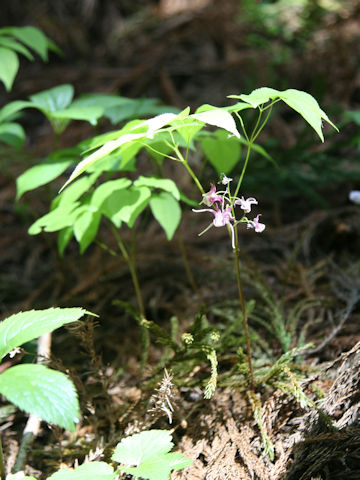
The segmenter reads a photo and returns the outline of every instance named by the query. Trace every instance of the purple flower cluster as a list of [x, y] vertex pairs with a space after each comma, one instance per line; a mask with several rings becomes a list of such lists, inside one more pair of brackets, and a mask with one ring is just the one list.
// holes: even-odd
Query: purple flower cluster
[[[196, 213], [205, 212], [209, 212], [213, 214], [214, 218], [212, 222], [200, 235], [204, 233], [213, 226], [218, 227], [228, 226], [230, 228], [232, 235], [232, 248], [235, 249], [235, 243], [234, 226], [241, 222], [247, 223], [247, 228], [254, 228], [256, 232], [260, 233], [264, 231], [266, 225], [259, 222], [260, 213], [253, 220], [249, 220], [245, 215], [251, 211], [251, 206], [258, 204], [257, 200], [251, 197], [246, 199], [242, 196], [241, 198], [230, 196], [229, 189], [220, 191], [217, 191], [215, 185], [212, 184], [210, 189], [207, 193], [203, 194], [203, 198], [200, 204], [202, 203], [211, 208], [207, 208], [198, 210], [194, 209], [192, 211]], [[236, 220], [234, 208], [238, 204], [243, 211], [243, 214], [240, 220]], [[223, 175], [221, 181], [222, 185], [228, 185], [232, 179]]]

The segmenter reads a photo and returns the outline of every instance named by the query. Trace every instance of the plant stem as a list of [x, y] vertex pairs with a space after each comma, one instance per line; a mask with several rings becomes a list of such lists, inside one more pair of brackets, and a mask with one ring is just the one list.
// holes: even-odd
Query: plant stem
[[237, 229], [235, 226], [235, 256], [236, 274], [238, 290], [243, 320], [243, 324], [245, 336], [246, 345], [247, 349], [247, 355], [251, 388], [252, 391], [255, 391], [255, 383], [253, 370], [251, 346], [249, 333], [248, 322], [245, 303], [242, 286], [240, 271], [240, 260], [239, 255], [238, 240]]
[[202, 307], [206, 308], [205, 302], [203, 297], [197, 285], [191, 270], [186, 251], [181, 232], [180, 231], [177, 237], [178, 241], [178, 242], [182, 257], [186, 273], [189, 283], [193, 289], [199, 300], [202, 306]]
[[188, 172], [192, 178], [194, 182], [202, 194], [206, 193], [205, 192], [201, 184], [193, 170], [191, 168], [187, 161], [183, 156], [177, 146], [175, 146], [174, 150], [178, 157], [180, 161], [185, 167]]
[[5, 467], [4, 462], [3, 451], [1, 437], [0, 435], [0, 478], [1, 480], [5, 480], [6, 475], [5, 474]]
[[142, 318], [145, 318], [145, 310], [143, 301], [139, 282], [135, 262], [133, 256], [129, 254], [122, 240], [118, 231], [112, 226], [111, 227], [112, 231], [116, 239], [119, 248], [129, 268], [135, 292], [140, 313]]

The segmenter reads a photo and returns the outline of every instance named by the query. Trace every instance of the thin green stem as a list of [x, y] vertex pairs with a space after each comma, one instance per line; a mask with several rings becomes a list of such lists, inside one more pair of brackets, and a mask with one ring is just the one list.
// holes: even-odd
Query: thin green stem
[[249, 371], [251, 390], [254, 391], [255, 389], [255, 383], [253, 370], [252, 359], [252, 353], [250, 339], [246, 309], [244, 297], [243, 293], [241, 277], [240, 272], [240, 260], [239, 255], [238, 240], [237, 229], [235, 226], [235, 252], [234, 250], [235, 255], [236, 275], [237, 281], [238, 291], [243, 320], [243, 325], [247, 350], [247, 356]]
[[187, 161], [183, 156], [177, 146], [175, 146], [174, 150], [178, 157], [180, 162], [184, 165], [186, 169], [192, 178], [194, 182], [202, 194], [206, 193], [205, 192], [201, 184], [196, 175], [190, 166]]
[[125, 246], [124, 242], [123, 242], [119, 233], [115, 227], [111, 224], [111, 229], [115, 237], [118, 246], [128, 266], [131, 276], [136, 295], [138, 305], [141, 316], [145, 319], [145, 310], [143, 301], [139, 282], [135, 263], [133, 254], [129, 254]]
[[[245, 137], [248, 143], [247, 147], [247, 151], [243, 167], [235, 190], [234, 197], [237, 197], [239, 191], [244, 177], [250, 156], [253, 145], [254, 142], [265, 126], [271, 114], [273, 105], [273, 104], [277, 102], [274, 102], [265, 108], [259, 107], [259, 114], [255, 126], [249, 139], [249, 137], [246, 132], [243, 122], [241, 122]], [[264, 120], [260, 126], [261, 119], [263, 112], [268, 109], [268, 111]]]
[[[176, 158], [170, 155], [164, 153], [154, 148], [150, 145], [148, 144], [142, 143], [143, 146], [148, 149], [166, 158], [168, 158], [172, 160], [177, 160]], [[168, 145], [172, 146], [171, 144]]]
[[203, 297], [197, 285], [191, 270], [187, 255], [186, 249], [184, 243], [181, 232], [180, 231], [177, 237], [178, 241], [178, 242], [186, 273], [189, 283], [200, 301], [201, 305], [205, 308], [206, 308], [205, 302]]
[[243, 177], [244, 177], [247, 166], [250, 156], [252, 148], [252, 141], [250, 140], [248, 144], [248, 146], [246, 156], [242, 170], [241, 174], [236, 187], [234, 194], [234, 198], [236, 198], [240, 189], [240, 187], [242, 183]]
[[254, 132], [252, 136], [252, 142], [254, 142], [265, 126], [272, 112], [272, 105], [271, 105], [263, 122], [259, 128], [258, 129], [256, 133]]
[[245, 137], [248, 142], [249, 140], [244, 124], [244, 123], [241, 116], [240, 116], [238, 112], [234, 112], [237, 117], [238, 118], [240, 123]]
[[5, 471], [5, 467], [3, 453], [3, 451], [1, 437], [0, 435], [0, 478], [1, 480], [5, 480], [6, 476]]

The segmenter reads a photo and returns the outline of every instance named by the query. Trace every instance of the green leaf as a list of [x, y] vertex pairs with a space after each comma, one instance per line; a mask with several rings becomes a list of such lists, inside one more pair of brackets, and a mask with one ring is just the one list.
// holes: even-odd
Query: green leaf
[[116, 124], [125, 120], [147, 116], [156, 115], [168, 112], [178, 113], [178, 109], [162, 105], [159, 105], [159, 100], [151, 98], [146, 98], [134, 99], [123, 97], [117, 95], [97, 94], [87, 94], [75, 101], [83, 106], [100, 106], [104, 108], [104, 116], [110, 119], [112, 124]]
[[[77, 106], [96, 106], [104, 108], [104, 116], [110, 119], [113, 124], [132, 118], [139, 118], [145, 115], [153, 115], [165, 112], [165, 109], [169, 112], [169, 107], [161, 106], [158, 105], [159, 101], [156, 99], [133, 99], [111, 94], [101, 94], [93, 93], [91, 94], [83, 95], [74, 102]], [[175, 112], [176, 109], [171, 109]]]
[[188, 197], [182, 192], [180, 192], [180, 197], [181, 201], [188, 205], [192, 207], [198, 207], [199, 205], [199, 203], [193, 200]]
[[136, 219], [145, 208], [147, 206], [151, 193], [150, 189], [144, 186], [142, 187], [133, 187], [113, 192], [104, 202], [101, 208], [102, 213], [112, 220], [115, 226], [119, 227], [123, 221], [128, 224], [131, 229]]
[[[252, 144], [252, 149], [268, 160], [274, 164], [274, 166], [278, 166], [276, 162], [262, 146], [255, 143]], [[248, 142], [242, 138], [240, 140], [241, 144], [242, 143], [247, 146], [248, 146]]]
[[74, 89], [72, 85], [68, 84], [63, 84], [47, 90], [40, 92], [29, 97], [32, 103], [32, 106], [41, 110], [45, 113], [50, 114], [67, 108], [70, 104], [73, 98], [74, 93]]
[[26, 47], [17, 41], [13, 38], [2, 36], [0, 36], [0, 46], [3, 47], [13, 50], [18, 53], [20, 53], [24, 55], [29, 61], [34, 60], [34, 57]]
[[54, 203], [53, 201], [54, 206], [63, 206], [67, 205], [72, 204], [81, 197], [84, 193], [89, 191], [89, 190], [96, 181], [99, 176], [102, 172], [94, 172], [93, 174], [84, 176], [75, 182], [68, 188], [55, 198]]
[[74, 158], [61, 158], [53, 160], [49, 159], [43, 163], [30, 168], [18, 177], [16, 181], [17, 189], [16, 200], [19, 200], [22, 195], [27, 192], [33, 190], [50, 182], [59, 176], [74, 162]]
[[97, 161], [103, 158], [118, 148], [125, 143], [135, 141], [146, 136], [146, 133], [140, 133], [136, 134], [125, 134], [116, 140], [110, 141], [106, 143], [100, 148], [89, 156], [80, 162], [76, 167], [69, 178], [63, 186], [60, 191], [60, 192], [66, 187], [76, 178], [84, 172], [92, 165]]
[[257, 108], [258, 106], [268, 102], [270, 99], [274, 99], [278, 97], [281, 92], [277, 90], [267, 87], [264, 87], [253, 90], [249, 95], [241, 94], [243, 95], [229, 95], [228, 98], [237, 98], [242, 100], [245, 102], [250, 104], [253, 108]]
[[178, 201], [174, 197], [173, 195], [167, 192], [162, 192], [158, 194], [152, 194], [150, 201], [150, 207], [153, 214], [156, 219], [160, 224], [163, 228], [166, 234], [168, 240], [171, 240], [180, 222], [181, 218], [181, 209]]
[[354, 122], [358, 125], [360, 125], [360, 111], [346, 111], [344, 115], [345, 120]]
[[15, 115], [16, 114], [21, 110], [25, 108], [29, 108], [33, 106], [32, 105], [31, 103], [27, 101], [15, 101], [9, 103], [2, 108], [0, 110], [0, 122], [4, 122], [5, 120], [10, 121], [8, 120], [13, 120]]
[[12, 146], [19, 148], [24, 144], [25, 140], [25, 134], [24, 130], [20, 124], [12, 122], [4, 123], [0, 124], [0, 141]]
[[0, 322], [0, 360], [12, 350], [17, 347], [46, 333], [50, 332], [66, 324], [75, 322], [85, 314], [90, 314], [86, 310], [77, 307], [75, 308], [51, 308], [43, 310], [34, 310], [17, 313]]
[[[79, 145], [82, 149], [83, 153], [89, 154], [91, 151], [104, 145], [108, 142], [120, 139], [120, 137], [132, 130], [136, 126], [143, 122], [139, 120], [133, 120], [129, 122], [121, 129], [104, 133], [82, 141]], [[145, 134], [145, 128], [143, 133]]]
[[94, 207], [87, 205], [84, 210], [76, 219], [73, 227], [74, 235], [76, 239], [80, 245], [80, 253], [83, 254], [87, 248], [93, 241], [96, 236], [99, 226], [101, 218], [101, 213], [93, 208]]
[[118, 151], [118, 152], [121, 158], [121, 163], [119, 167], [120, 170], [125, 170], [123, 169], [128, 168], [131, 163], [135, 158], [137, 154], [143, 147], [142, 142], [132, 142], [130, 143], [122, 145]]
[[[243, 110], [251, 108], [251, 105], [247, 104], [249, 103], [242, 102], [237, 102], [236, 104], [226, 107], [224, 107], [222, 108], [230, 113], [238, 112]], [[230, 95], [229, 97], [231, 97]]]
[[241, 146], [238, 139], [233, 137], [228, 138], [228, 134], [222, 130], [217, 130], [212, 137], [205, 137], [199, 140], [205, 155], [217, 172], [219, 174], [223, 173], [226, 174], [230, 173], [231, 171], [240, 160], [241, 152]]
[[80, 203], [78, 202], [72, 202], [58, 205], [58, 206], [49, 212], [38, 219], [32, 224], [28, 230], [29, 235], [36, 235], [42, 232], [42, 230], [49, 232], [55, 232], [63, 229], [67, 227], [72, 226], [79, 213]]
[[164, 113], [179, 113], [177, 108], [157, 104], [160, 102], [156, 99], [149, 98], [141, 99], [132, 99], [124, 98], [127, 102], [120, 106], [116, 105], [108, 109], [105, 114], [110, 120], [114, 124], [133, 118], [139, 118], [147, 116], [156, 115]]
[[26, 45], [31, 48], [37, 53], [38, 53], [42, 60], [47, 61], [48, 57], [47, 55], [48, 45], [48, 41], [47, 37], [43, 33], [43, 32], [36, 28], [31, 26], [26, 26], [24, 27], [10, 27], [9, 29], [12, 34]]
[[324, 141], [322, 130], [322, 119], [327, 122], [337, 130], [337, 128], [330, 120], [324, 111], [319, 106], [318, 102], [309, 94], [303, 91], [292, 89], [281, 91], [266, 87], [262, 87], [253, 91], [250, 95], [230, 95], [229, 98], [238, 98], [250, 104], [254, 108], [266, 103], [270, 100], [274, 100], [278, 97], [300, 114], [311, 126], [319, 136], [322, 141]]
[[115, 449], [111, 459], [122, 464], [133, 465], [137, 465], [155, 456], [167, 453], [173, 448], [172, 437], [170, 432], [165, 430], [158, 430], [154, 430], [144, 431], [140, 433], [127, 437], [120, 442]]
[[11, 90], [15, 77], [19, 67], [19, 62], [17, 54], [11, 50], [6, 48], [0, 47], [0, 79], [4, 84], [7, 91]]
[[176, 129], [179, 134], [185, 141], [189, 146], [196, 135], [204, 126], [203, 122], [194, 121], [194, 119], [190, 118], [187, 118], [171, 123], [176, 126]]
[[231, 114], [225, 109], [217, 108], [210, 105], [202, 105], [195, 114], [190, 115], [189, 118], [194, 118], [197, 120], [226, 130], [238, 138], [240, 138], [240, 135], [236, 127], [236, 124]]
[[21, 474], [18, 472], [14, 474], [8, 474], [5, 478], [5, 480], [38, 480], [33, 476], [26, 476], [24, 472], [21, 472], [22, 474], [22, 476], [18, 474]]
[[59, 232], [57, 242], [58, 240], [58, 250], [61, 257], [62, 257], [67, 246], [71, 240], [74, 234], [72, 225], [68, 227], [66, 227]]
[[174, 198], [178, 200], [180, 199], [180, 193], [174, 181], [170, 179], [159, 178], [155, 177], [147, 177], [141, 176], [134, 182], [134, 186], [146, 186], [150, 188], [158, 188], [165, 191], [171, 193]]
[[150, 156], [156, 160], [157, 162], [161, 164], [165, 156], [171, 154], [173, 151], [173, 147], [166, 142], [164, 135], [167, 135], [170, 141], [170, 136], [167, 131], [163, 133], [157, 135], [156, 140], [148, 140], [146, 143], [146, 149]]
[[97, 187], [92, 195], [90, 203], [96, 207], [100, 209], [103, 203], [113, 192], [124, 189], [130, 186], [132, 182], [126, 178], [119, 178], [121, 179], [111, 180], [106, 182]]
[[76, 391], [74, 385], [63, 373], [50, 369], [43, 365], [22, 364], [14, 366], [4, 371], [0, 376], [0, 393], [22, 410], [28, 413], [33, 413], [48, 423], [52, 423], [71, 431], [75, 430], [74, 424], [78, 422], [80, 414], [79, 404]]
[[49, 477], [48, 476], [47, 480], [113, 480], [116, 475], [112, 467], [104, 462], [95, 461], [83, 464], [78, 467], [74, 469], [70, 469], [66, 468], [60, 469]]
[[147, 132], [146, 134], [147, 138], [153, 139], [155, 134], [163, 127], [179, 117], [176, 114], [172, 113], [163, 113], [145, 121], [138, 125], [138, 127], [141, 127], [146, 126], [147, 128]]
[[35, 94], [30, 97], [30, 105], [34, 108], [36, 108], [43, 112], [49, 120], [55, 132], [62, 133], [71, 120], [80, 120], [89, 121], [91, 124], [96, 125], [98, 118], [102, 116], [105, 110], [100, 106], [87, 106], [81, 105], [81, 102], [76, 101], [72, 102], [74, 91], [73, 85], [65, 84]]
[[186, 467], [192, 465], [192, 460], [183, 457], [182, 453], [174, 453], [176, 452], [162, 455], [158, 457], [153, 457], [143, 462], [138, 467], [120, 467], [120, 470], [133, 476], [151, 480], [168, 480], [170, 477], [171, 470], [178, 470]]
[[317, 101], [310, 95], [308, 93], [292, 89], [290, 89], [283, 92], [281, 97], [283, 101], [300, 114], [310, 124], [320, 137], [323, 142], [324, 140], [322, 129], [322, 118], [337, 130], [337, 128], [330, 120], [324, 111], [319, 106]]
[[102, 107], [94, 106], [90, 106], [76, 107], [72, 105], [66, 109], [53, 112], [51, 115], [52, 118], [64, 120], [80, 120], [87, 121], [93, 125], [97, 125], [97, 120], [103, 115], [104, 111]]
[[173, 447], [171, 434], [167, 431], [161, 430], [150, 430], [133, 435], [122, 440], [117, 446], [112, 456], [112, 460], [125, 465], [135, 465], [135, 467], [126, 467], [120, 464], [120, 470], [138, 477], [151, 480], [168, 480], [170, 476], [170, 471], [184, 468], [192, 464], [192, 460], [184, 458], [181, 453], [168, 453]]

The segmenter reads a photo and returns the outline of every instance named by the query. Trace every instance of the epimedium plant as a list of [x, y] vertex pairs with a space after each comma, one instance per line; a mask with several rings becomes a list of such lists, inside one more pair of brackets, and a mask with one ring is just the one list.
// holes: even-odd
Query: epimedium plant
[[[162, 177], [162, 166], [164, 159], [176, 161], [185, 168], [202, 196], [201, 204], [208, 208], [192, 209], [197, 213], [209, 213], [213, 215], [212, 222], [200, 235], [212, 227], [227, 227], [233, 252], [246, 348], [247, 366], [245, 373], [250, 389], [249, 398], [267, 450], [273, 455], [273, 451], [261, 422], [261, 407], [254, 393], [257, 384], [263, 382], [261, 375], [256, 378], [253, 371], [251, 345], [240, 271], [240, 242], [238, 227], [242, 222], [259, 234], [265, 230], [265, 224], [260, 221], [261, 212], [249, 219], [251, 209], [259, 203], [254, 197], [246, 198], [242, 195], [243, 182], [251, 154], [254, 151], [271, 160], [268, 154], [256, 141], [269, 119], [275, 104], [282, 101], [302, 116], [324, 142], [322, 127], [323, 120], [337, 129], [312, 96], [304, 92], [292, 89], [281, 91], [265, 87], [254, 91], [249, 95], [230, 95], [237, 103], [224, 107], [203, 106], [191, 114], [189, 107], [181, 112], [162, 112], [147, 120], [131, 119], [121, 129], [100, 135], [84, 141], [72, 149], [53, 152], [44, 164], [33, 167], [17, 179], [18, 199], [24, 193], [56, 179], [81, 155], [86, 156], [77, 166], [51, 205], [50, 211], [34, 223], [29, 230], [30, 235], [42, 232], [59, 232], [58, 241], [59, 250], [62, 255], [70, 241], [75, 236], [82, 254], [95, 241], [102, 219], [108, 224], [116, 239], [119, 250], [128, 264], [136, 294], [140, 314], [138, 318], [143, 330], [149, 329], [137, 273], [133, 246], [127, 246], [120, 233], [122, 225], [126, 225], [135, 233], [137, 220], [148, 206], [170, 241], [181, 220], [181, 201], [193, 207], [197, 204], [185, 196], [172, 179]], [[20, 112], [22, 108], [38, 108], [49, 120], [58, 138], [72, 119], [87, 120], [94, 124], [103, 116], [116, 118], [111, 101], [107, 96], [89, 97], [75, 103], [71, 86], [61, 86], [31, 97], [29, 102], [13, 106], [14, 111]], [[207, 192], [191, 162], [192, 152], [200, 148], [220, 176], [220, 188], [213, 184]], [[215, 391], [217, 379], [217, 360], [214, 345], [219, 338], [211, 334], [209, 343], [201, 347], [211, 366], [211, 376], [206, 386], [205, 397], [210, 398]], [[151, 157], [156, 175], [135, 177], [137, 169], [136, 159], [145, 150]], [[246, 110], [256, 110], [257, 116], [251, 129], [246, 128], [244, 119]], [[292, 391], [302, 401], [301, 391], [294, 382]], [[121, 98], [117, 118], [123, 119]], [[56, 96], [64, 94], [67, 101], [58, 100]], [[238, 170], [234, 180], [227, 175]], [[183, 338], [184, 343], [192, 343], [193, 339]], [[115, 253], [105, 245], [97, 242], [111, 253]], [[213, 131], [205, 130], [209, 125]]]
[[[246, 222], [248, 228], [254, 228], [256, 232], [262, 232], [266, 226], [259, 221], [260, 213], [252, 219], [246, 218], [252, 206], [257, 204], [257, 200], [251, 197], [247, 199], [239, 195], [251, 153], [257, 147], [255, 142], [268, 121], [275, 104], [282, 101], [302, 116], [324, 142], [322, 127], [323, 121], [336, 128], [314, 98], [308, 93], [292, 89], [281, 91], [266, 87], [254, 90], [250, 95], [232, 95], [228, 97], [238, 101], [234, 105], [220, 108], [205, 104], [192, 114], [188, 108], [179, 113], [164, 113], [147, 120], [128, 123], [118, 134], [117, 139], [112, 132], [109, 137], [104, 136], [91, 147], [99, 147], [78, 164], [61, 190], [57, 206], [67, 193], [78, 201], [79, 195], [70, 190], [83, 193], [86, 188], [90, 188], [103, 171], [105, 163], [115, 155], [125, 155], [125, 162], [129, 161], [128, 150], [134, 154], [145, 148], [164, 158], [168, 158], [182, 164], [193, 180], [202, 197], [202, 203], [209, 208], [197, 210], [212, 213], [214, 218], [211, 226], [228, 228], [233, 249], [239, 297], [241, 305], [248, 357], [249, 379], [252, 389], [255, 387], [251, 356], [251, 347], [248, 331], [246, 310], [242, 289], [240, 272], [238, 224]], [[204, 126], [218, 127], [213, 138], [218, 138], [219, 132], [224, 131], [231, 141], [242, 139], [247, 148], [243, 159], [239, 176], [232, 193], [230, 189], [231, 178], [225, 176], [235, 165], [225, 170], [220, 180], [225, 189], [218, 191], [213, 184], [207, 193], [191, 165], [190, 152], [195, 149], [195, 142], [207, 137], [209, 132], [203, 132]], [[116, 227], [120, 226], [119, 219], [133, 227], [135, 219], [151, 201], [152, 195], [143, 187], [148, 188], [146, 184], [141, 185], [142, 192], [137, 192], [136, 197], [121, 190], [135, 188], [122, 178], [103, 183], [87, 196], [87, 209], [98, 196], [97, 190], [103, 188], [102, 203], [96, 202], [88, 215], [106, 215]], [[53, 231], [52, 217], [65, 213], [69, 220], [69, 229], [74, 229], [78, 215], [75, 210], [82, 207], [74, 204], [68, 211], [60, 206], [60, 210], [55, 209], [37, 221], [30, 229], [30, 233], [38, 233], [41, 229]], [[172, 205], [168, 196], [163, 194], [161, 200], [161, 209], [157, 219], [171, 238], [179, 221], [170, 223], [175, 218], [172, 209], [178, 200], [173, 193]], [[257, 120], [249, 133], [242, 118], [242, 112], [249, 109], [257, 109]], [[98, 225], [90, 221], [82, 234], [91, 232], [91, 238], [95, 236]], [[242, 214], [238, 219], [234, 210], [238, 204], [242, 210]], [[242, 129], [243, 139], [235, 122], [234, 115]], [[115, 186], [117, 181], [122, 189], [110, 189], [110, 185]], [[222, 167], [222, 158], [218, 158], [218, 165]], [[81, 235], [77, 234], [77, 239], [81, 241]], [[87, 175], [77, 178], [86, 171]], [[158, 183], [159, 178], [151, 180]]]
[[[229, 95], [237, 103], [224, 107], [216, 107], [206, 104], [191, 113], [189, 107], [180, 112], [165, 112], [146, 120], [130, 120], [119, 130], [97, 136], [83, 142], [73, 151], [56, 152], [49, 163], [33, 167], [17, 179], [18, 198], [25, 192], [49, 182], [63, 173], [74, 161], [74, 153], [88, 155], [76, 167], [57, 197], [53, 201], [49, 212], [37, 220], [29, 229], [29, 234], [37, 234], [42, 231], [59, 232], [58, 239], [59, 250], [61, 254], [74, 236], [82, 254], [95, 239], [102, 219], [106, 220], [115, 236], [119, 250], [128, 264], [136, 293], [141, 319], [145, 320], [145, 307], [142, 299], [133, 250], [126, 245], [120, 234], [120, 228], [125, 224], [135, 232], [137, 218], [148, 206], [170, 240], [173, 236], [181, 220], [181, 201], [196, 206], [178, 188], [173, 180], [157, 175], [146, 177], [140, 175], [135, 181], [127, 177], [127, 171], [136, 172], [136, 158], [144, 149], [149, 153], [160, 173], [164, 158], [179, 162], [187, 171], [202, 196], [202, 202], [207, 208], [193, 210], [213, 214], [213, 221], [203, 233], [211, 226], [228, 228], [230, 234], [247, 348], [248, 364], [248, 377], [253, 390], [255, 386], [245, 304], [242, 289], [240, 271], [238, 225], [244, 223], [260, 234], [266, 227], [260, 220], [260, 213], [248, 219], [252, 206], [257, 205], [257, 200], [252, 197], [246, 199], [240, 192], [251, 154], [253, 150], [268, 158], [267, 153], [255, 142], [268, 121], [275, 105], [282, 101], [302, 116], [324, 142], [322, 127], [323, 121], [336, 128], [314, 98], [308, 93], [292, 89], [281, 91], [266, 87], [254, 90], [251, 94]], [[221, 191], [213, 184], [207, 193], [191, 163], [191, 153], [200, 147], [204, 153], [220, 175]], [[248, 131], [243, 120], [244, 112], [251, 109], [258, 111], [253, 127]], [[232, 179], [226, 176], [237, 168], [239, 173], [232, 189]], [[56, 97], [60, 90], [53, 89], [49, 92]], [[206, 126], [215, 127], [215, 131], [205, 130]], [[61, 104], [62, 112], [66, 111], [67, 105]]]

